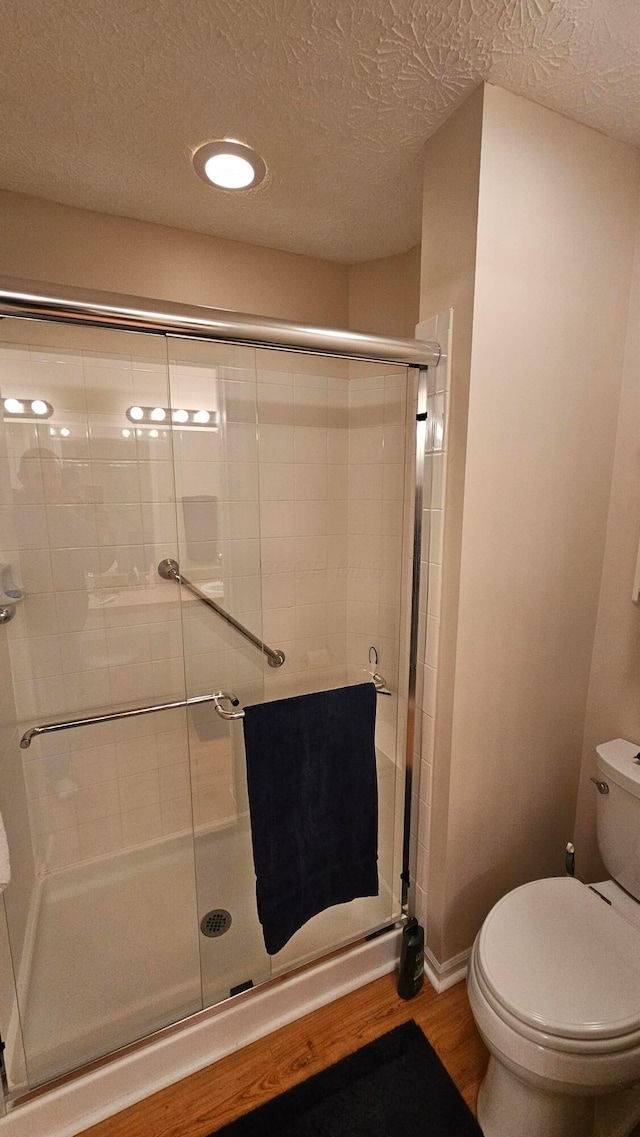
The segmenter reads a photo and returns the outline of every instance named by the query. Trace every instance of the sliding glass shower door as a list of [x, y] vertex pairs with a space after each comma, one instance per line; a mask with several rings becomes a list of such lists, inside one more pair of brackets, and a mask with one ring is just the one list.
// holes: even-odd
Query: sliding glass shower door
[[[188, 734], [184, 708], [111, 721], [112, 712], [186, 700], [180, 592], [157, 576], [157, 562], [176, 553], [178, 533], [165, 340], [161, 337], [6, 319], [0, 324], [0, 382], [2, 398], [2, 582], [5, 598], [15, 602], [15, 617], [1, 629], [4, 746], [0, 801], [11, 853], [12, 879], [3, 896], [17, 988], [17, 1013], [2, 1021], [10, 1087], [41, 1084], [202, 1007]], [[18, 742], [28, 728], [98, 716], [108, 720], [36, 736], [24, 750]], [[22, 1028], [24, 1065], [16, 1041]]]
[[[401, 597], [408, 581], [403, 532], [407, 369], [157, 335], [4, 318], [0, 325], [0, 562], [1, 606], [13, 601], [16, 615], [0, 629], [3, 753], [0, 804], [12, 855], [12, 880], [3, 895], [6, 928], [0, 920], [0, 1024], [12, 1092], [46, 1082], [199, 1010], [387, 926], [400, 916], [406, 690], [401, 664]], [[376, 705], [380, 895], [336, 906], [311, 919], [275, 957], [265, 951], [256, 905], [242, 720], [222, 718], [207, 696], [224, 691], [223, 710], [371, 680], [375, 672], [385, 683]], [[23, 749], [19, 740], [32, 728], [80, 721], [84, 724], [35, 734]], [[261, 642], [285, 661], [271, 667]]]

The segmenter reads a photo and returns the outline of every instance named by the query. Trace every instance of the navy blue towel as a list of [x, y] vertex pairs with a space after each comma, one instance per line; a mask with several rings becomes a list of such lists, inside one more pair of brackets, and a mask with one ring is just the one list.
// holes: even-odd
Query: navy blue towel
[[376, 692], [373, 682], [245, 707], [244, 730], [258, 913], [268, 954], [276, 954], [305, 922], [324, 909], [359, 897], [378, 895], [377, 852], [377, 784], [374, 740]]

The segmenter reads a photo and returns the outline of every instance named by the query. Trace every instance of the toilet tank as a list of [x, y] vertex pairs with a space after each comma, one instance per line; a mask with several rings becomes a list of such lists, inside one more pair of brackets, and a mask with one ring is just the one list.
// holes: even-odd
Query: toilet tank
[[598, 792], [597, 797], [597, 835], [601, 857], [611, 877], [636, 898], [640, 901], [640, 760], [640, 746], [621, 739], [617, 739], [600, 745], [596, 747], [598, 777], [608, 788], [608, 792]]

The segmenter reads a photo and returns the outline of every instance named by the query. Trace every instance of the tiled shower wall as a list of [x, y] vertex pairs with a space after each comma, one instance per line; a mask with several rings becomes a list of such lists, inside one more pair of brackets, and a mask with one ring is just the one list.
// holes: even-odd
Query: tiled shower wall
[[265, 674], [266, 697], [276, 698], [339, 685], [346, 681], [346, 621], [348, 533], [347, 501], [349, 448], [348, 423], [349, 388], [346, 362], [276, 352], [259, 354], [258, 379], [258, 414], [260, 426], [260, 503], [262, 566], [263, 629], [266, 641], [281, 647], [287, 657], [283, 668]]
[[[258, 406], [260, 426], [260, 505], [263, 578], [263, 628], [266, 641], [283, 648], [288, 658], [283, 668], [265, 675], [267, 696], [278, 697], [365, 679], [369, 674], [369, 650], [377, 648], [380, 672], [386, 668], [390, 685], [397, 690], [400, 544], [404, 458], [404, 409], [406, 398], [406, 370], [292, 355], [290, 371], [283, 371], [286, 353], [258, 353]], [[382, 699], [379, 704], [378, 722], [395, 721], [395, 700]], [[379, 743], [391, 756], [394, 742], [379, 729]]]
[[[12, 323], [15, 342], [0, 348], [2, 396], [49, 399], [56, 411], [46, 423], [8, 422], [9, 462], [14, 499], [3, 533], [14, 531], [0, 559], [15, 565], [25, 596], [8, 631], [18, 716], [24, 726], [115, 706], [177, 699], [222, 688], [235, 690], [243, 702], [319, 689], [364, 677], [370, 645], [379, 649], [379, 668], [396, 691], [405, 372], [348, 375], [347, 363], [230, 346], [171, 341], [169, 351], [173, 406], [207, 407], [218, 415], [219, 429], [135, 429], [123, 415], [127, 405], [169, 406], [165, 343], [154, 338], [29, 324], [30, 346], [17, 341], [25, 326]], [[22, 753], [38, 867], [43, 872], [181, 832], [190, 827], [226, 824], [237, 816], [233, 733], [210, 712], [206, 720], [194, 713], [189, 730], [182, 710], [49, 735]], [[156, 576], [157, 562], [177, 553], [183, 570], [265, 640], [287, 652], [287, 664], [275, 672], [202, 606]], [[215, 532], [186, 530], [185, 514], [175, 503], [204, 496], [215, 501]], [[395, 735], [396, 699], [379, 699], [379, 743], [392, 757]]]

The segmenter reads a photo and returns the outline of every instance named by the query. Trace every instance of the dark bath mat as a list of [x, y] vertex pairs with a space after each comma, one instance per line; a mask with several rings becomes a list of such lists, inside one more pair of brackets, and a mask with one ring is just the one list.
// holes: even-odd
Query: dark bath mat
[[416, 1023], [409, 1021], [216, 1132], [212, 1137], [399, 1137], [405, 1133], [421, 1137], [482, 1137], [480, 1128], [439, 1059]]

